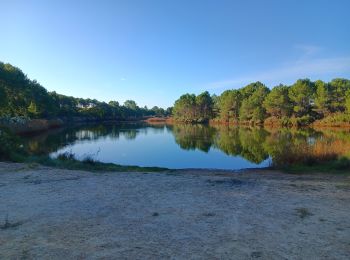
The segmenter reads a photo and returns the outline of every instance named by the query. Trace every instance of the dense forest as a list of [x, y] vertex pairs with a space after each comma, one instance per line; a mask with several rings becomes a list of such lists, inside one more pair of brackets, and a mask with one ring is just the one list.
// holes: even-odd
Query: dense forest
[[30, 79], [18, 68], [11, 65], [0, 62], [0, 117], [8, 117], [23, 116], [33, 118], [54, 118], [59, 117], [63, 118], [78, 117], [101, 119], [123, 119], [140, 118], [146, 116], [166, 116], [170, 114], [171, 109], [165, 110], [156, 106], [151, 109], [138, 107], [135, 101], [131, 100], [126, 100], [122, 106], [116, 101], [110, 101], [109, 103], [97, 101], [96, 99], [85, 99], [62, 95], [55, 92], [49, 92], [36, 81]]
[[67, 118], [78, 117], [94, 119], [115, 119], [119, 120], [138, 119], [148, 116], [173, 116], [175, 121], [195, 123], [201, 123], [206, 122], [259, 125], [302, 126], [312, 124], [335, 125], [350, 124], [350, 80], [338, 78], [326, 83], [320, 80], [314, 81], [307, 79], [299, 79], [291, 86], [279, 85], [270, 89], [260, 82], [256, 82], [239, 89], [226, 90], [219, 96], [211, 95], [206, 91], [198, 95], [190, 94], [182, 95], [175, 103], [173, 108], [164, 109], [156, 106], [151, 109], [138, 107], [134, 100], [126, 100], [122, 106], [117, 101], [101, 102], [95, 99], [85, 99], [62, 95], [55, 92], [49, 92], [36, 81], [28, 78], [19, 68], [0, 62], [0, 118], [23, 116], [31, 118]]
[[174, 119], [178, 121], [187, 122], [208, 122], [210, 119], [212, 122], [246, 124], [257, 124], [278, 125], [290, 126], [294, 125], [299, 126], [308, 125], [314, 122], [316, 123], [329, 125], [350, 123], [350, 80], [344, 79], [334, 79], [329, 83], [318, 80], [314, 82], [307, 79], [299, 79], [292, 86], [278, 85], [271, 90], [260, 82], [252, 83], [240, 89], [226, 90], [219, 96], [210, 96], [207, 91], [197, 96], [188, 94], [182, 95], [175, 103], [173, 110]]

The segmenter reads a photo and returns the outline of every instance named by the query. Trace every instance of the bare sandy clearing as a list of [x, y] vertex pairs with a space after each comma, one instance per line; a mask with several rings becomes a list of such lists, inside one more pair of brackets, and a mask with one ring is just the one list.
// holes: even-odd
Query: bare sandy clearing
[[0, 258], [90, 259], [94, 258], [119, 259], [157, 259], [161, 258], [196, 259], [210, 258], [231, 259], [350, 259], [350, 176], [313, 175], [289, 175], [271, 171], [249, 171], [238, 173], [232, 173], [220, 171], [188, 170], [169, 173], [95, 173], [54, 169], [40, 166], [32, 168], [28, 165], [18, 164], [0, 163]]

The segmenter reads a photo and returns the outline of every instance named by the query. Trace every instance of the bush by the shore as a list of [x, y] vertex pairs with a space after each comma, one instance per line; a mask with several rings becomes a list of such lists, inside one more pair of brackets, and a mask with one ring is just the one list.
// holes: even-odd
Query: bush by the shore
[[2, 127], [0, 127], [0, 160], [9, 160], [14, 161], [12, 160], [17, 160], [20, 155], [24, 154], [23, 147], [20, 142], [20, 138], [16, 136], [7, 129]]
[[316, 120], [313, 124], [313, 125], [318, 126], [322, 126], [341, 127], [350, 127], [350, 114], [340, 113], [334, 113], [320, 120]]
[[4, 118], [0, 118], [0, 126], [8, 129], [15, 133], [19, 134], [37, 132], [49, 130], [49, 129], [62, 126], [64, 124], [62, 120], [60, 119], [31, 119], [27, 117], [2, 117]]

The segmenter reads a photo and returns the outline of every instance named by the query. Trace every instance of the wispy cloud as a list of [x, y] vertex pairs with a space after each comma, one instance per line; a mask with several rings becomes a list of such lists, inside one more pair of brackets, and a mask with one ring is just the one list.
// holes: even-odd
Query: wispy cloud
[[120, 78], [121, 81], [125, 81], [128, 80], [124, 77]]
[[320, 77], [330, 75], [340, 75], [346, 73], [350, 73], [350, 56], [343, 57], [321, 58], [312, 57], [323, 49], [319, 47], [308, 45], [298, 45], [294, 47], [302, 52], [300, 56], [297, 60], [285, 64], [279, 68], [268, 70], [263, 72], [225, 80], [214, 82], [208, 84], [208, 89], [234, 88], [241, 87], [246, 84], [256, 81], [261, 81], [269, 85], [274, 85], [295, 80], [299, 78], [309, 78]]
[[323, 48], [319, 46], [314, 45], [298, 44], [294, 46], [295, 49], [301, 52], [301, 58], [305, 58], [313, 56], [321, 51], [322, 51]]

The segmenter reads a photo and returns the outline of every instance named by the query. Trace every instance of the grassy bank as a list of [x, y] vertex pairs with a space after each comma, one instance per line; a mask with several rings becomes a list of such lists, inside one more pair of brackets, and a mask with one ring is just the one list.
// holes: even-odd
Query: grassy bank
[[130, 166], [120, 165], [112, 163], [105, 163], [97, 161], [90, 157], [88, 157], [80, 161], [75, 158], [73, 154], [67, 153], [63, 153], [56, 158], [52, 158], [48, 156], [33, 156], [25, 158], [22, 162], [29, 163], [36, 163], [47, 166], [64, 169], [77, 170], [82, 170], [98, 172], [100, 171], [127, 172], [159, 172], [163, 171], [168, 170], [167, 168], [155, 167], [148, 167]]
[[346, 158], [339, 158], [341, 159], [336, 159], [328, 161], [316, 163], [315, 164], [299, 163], [291, 165], [278, 166], [274, 168], [276, 168], [283, 171], [283, 172], [295, 174], [316, 173], [322, 173], [343, 174], [350, 174], [350, 160]]

